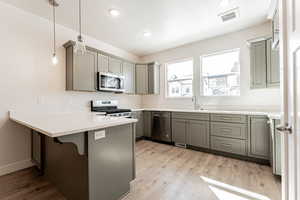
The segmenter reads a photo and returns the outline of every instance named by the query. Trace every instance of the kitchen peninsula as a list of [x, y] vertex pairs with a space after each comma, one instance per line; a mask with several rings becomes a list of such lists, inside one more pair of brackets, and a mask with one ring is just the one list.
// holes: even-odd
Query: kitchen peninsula
[[10, 112], [10, 119], [31, 129], [32, 131], [32, 158], [36, 163], [42, 175], [57, 186], [67, 199], [76, 200], [97, 200], [101, 199], [110, 200], [117, 200], [126, 195], [130, 190], [130, 183], [135, 177], [135, 157], [134, 159], [135, 134], [134, 127], [137, 120], [125, 118], [103, 116], [92, 113], [27, 114], [21, 114], [17, 112]]

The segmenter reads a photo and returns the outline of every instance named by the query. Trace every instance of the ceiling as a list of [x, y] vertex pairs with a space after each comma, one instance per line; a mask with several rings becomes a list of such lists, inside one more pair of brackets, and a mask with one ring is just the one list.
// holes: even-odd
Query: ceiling
[[[127, 51], [140, 56], [146, 55], [207, 38], [238, 30], [267, 21], [267, 16], [270, 0], [231, 0], [230, 7], [240, 7], [240, 18], [222, 24], [220, 19], [217, 15], [226, 9], [220, 7], [220, 0], [83, 0], [83, 33]], [[57, 19], [58, 23], [67, 27], [77, 30], [78, 26], [78, 0], [56, 0], [61, 4], [57, 11]], [[51, 19], [51, 10], [46, 0], [0, 0], [1, 1], [15, 6], [45, 18]], [[121, 12], [120, 16], [115, 18], [110, 16], [108, 9], [115, 8]], [[142, 34], [146, 31], [150, 31], [152, 36], [146, 37]]]

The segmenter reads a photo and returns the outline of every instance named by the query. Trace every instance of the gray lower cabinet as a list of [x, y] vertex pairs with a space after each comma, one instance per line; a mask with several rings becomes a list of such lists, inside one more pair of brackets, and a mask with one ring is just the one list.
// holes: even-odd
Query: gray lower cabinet
[[276, 130], [276, 125], [277, 127], [280, 123], [280, 120], [274, 120], [274, 119], [270, 121], [271, 140], [271, 160], [271, 164], [273, 169], [273, 173], [277, 175], [281, 175], [282, 174], [281, 157], [281, 134], [280, 132]]
[[148, 69], [146, 64], [139, 64], [137, 65], [136, 66], [136, 93], [139, 94], [148, 94]]
[[234, 154], [245, 155], [246, 157], [247, 153], [247, 149], [246, 140], [244, 140], [228, 138], [213, 136], [211, 138], [211, 148], [214, 150], [230, 153]]
[[135, 119], [138, 119], [138, 122], [136, 124], [136, 138], [140, 138], [144, 136], [144, 123], [143, 112], [141, 111], [137, 111], [132, 113], [132, 117]]
[[186, 133], [187, 139], [187, 144], [197, 147], [208, 148], [210, 147], [210, 141], [209, 126], [209, 122], [207, 121], [203, 121], [189, 120], [187, 123], [187, 135]]
[[123, 74], [125, 78], [124, 83], [125, 93], [130, 94], [135, 94], [135, 64], [127, 62], [124, 62], [123, 65]]
[[66, 90], [83, 91], [96, 91], [96, 82], [97, 60], [97, 52], [96, 52], [89, 48], [87, 48], [87, 52], [83, 55], [74, 53], [74, 49], [73, 51], [74, 46], [71, 42], [65, 46], [66, 50]]
[[187, 143], [186, 134], [187, 136], [187, 120], [179, 119], [172, 119], [172, 141], [176, 144], [186, 145]]
[[229, 123], [215, 122], [211, 122], [211, 135], [222, 137], [232, 138], [239, 139], [247, 139], [247, 128], [246, 124]]
[[152, 129], [152, 112], [148, 111], [144, 111], [143, 113], [144, 125], [144, 136], [149, 138], [151, 137]]
[[264, 39], [263, 41], [253, 42], [250, 47], [250, 52], [251, 72], [251, 89], [258, 88], [266, 88], [267, 78], [266, 69], [267, 65], [266, 46], [266, 42]]
[[256, 158], [264, 159], [269, 160], [270, 158], [270, 137], [268, 123], [268, 118], [267, 118], [263, 116], [249, 116], [248, 129], [249, 138], [248, 143], [248, 147], [249, 151], [248, 152], [248, 156]]

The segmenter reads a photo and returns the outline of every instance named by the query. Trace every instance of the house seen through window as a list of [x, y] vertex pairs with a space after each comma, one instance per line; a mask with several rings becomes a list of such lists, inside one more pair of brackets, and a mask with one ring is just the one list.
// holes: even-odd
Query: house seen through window
[[167, 69], [166, 68], [167, 76], [167, 96], [170, 97], [191, 97], [193, 94], [193, 61], [194, 60], [191, 59], [187, 60], [170, 63], [166, 65]]
[[202, 91], [203, 96], [240, 96], [240, 63], [239, 56], [240, 52], [238, 48], [237, 50], [235, 50], [224, 52], [213, 54], [214, 55], [203, 56], [201, 60], [202, 60], [201, 78], [202, 82]]

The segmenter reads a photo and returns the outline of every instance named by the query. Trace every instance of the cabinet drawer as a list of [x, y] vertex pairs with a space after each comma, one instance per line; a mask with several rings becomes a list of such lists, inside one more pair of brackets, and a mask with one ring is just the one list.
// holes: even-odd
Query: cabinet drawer
[[211, 114], [211, 121], [222, 122], [226, 122], [243, 123], [247, 123], [247, 116], [245, 115], [228, 114], [227, 114]]
[[247, 128], [246, 124], [239, 124], [227, 123], [215, 122], [211, 122], [211, 135], [224, 137], [240, 139], [247, 139]]
[[189, 112], [191, 113], [177, 112], [173, 112], [172, 115], [173, 118], [182, 119], [186, 119], [199, 120], [203, 120], [208, 121], [209, 119], [209, 114], [207, 113], [195, 113]]
[[243, 155], [247, 155], [247, 152], [246, 141], [244, 140], [235, 139], [212, 136], [211, 139], [211, 148], [214, 150], [226, 152], [236, 154]]

